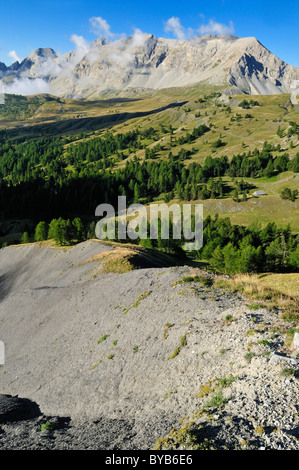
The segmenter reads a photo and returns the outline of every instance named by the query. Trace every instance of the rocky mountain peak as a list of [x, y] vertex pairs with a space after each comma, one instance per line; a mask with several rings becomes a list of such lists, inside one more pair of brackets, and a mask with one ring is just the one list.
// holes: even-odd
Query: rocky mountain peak
[[287, 64], [273, 54], [254, 37], [242, 38], [231, 35], [201, 35], [186, 41], [173, 39], [158, 38], [153, 35], [136, 30], [133, 35], [112, 41], [99, 37], [91, 45], [85, 44], [59, 58], [52, 48], [40, 48], [33, 52], [20, 64], [6, 68], [4, 64], [0, 68], [1, 77], [13, 74], [17, 80], [25, 77], [43, 79], [51, 89], [51, 93], [63, 97], [81, 98], [87, 96], [96, 98], [108, 91], [126, 93], [130, 89], [156, 89], [189, 86], [202, 82], [227, 87], [229, 93], [268, 94], [289, 93], [291, 84], [295, 79], [299, 79], [299, 68]]

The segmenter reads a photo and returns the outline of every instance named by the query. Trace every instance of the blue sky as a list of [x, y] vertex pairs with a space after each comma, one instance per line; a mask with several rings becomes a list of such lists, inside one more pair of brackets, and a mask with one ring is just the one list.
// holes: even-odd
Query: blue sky
[[55, 0], [33, 1], [16, 0], [0, 4], [0, 61], [10, 65], [17, 57], [23, 58], [39, 47], [50, 47], [62, 54], [75, 48], [71, 38], [74, 34], [91, 43], [101, 32], [113, 40], [123, 34], [131, 36], [136, 28], [146, 33], [151, 33], [159, 37], [188, 37], [192, 34], [229, 32], [241, 37], [255, 36], [266, 47], [284, 61], [299, 67], [299, 0], [271, 1], [260, 2], [256, 0], [235, 2], [230, 0], [196, 1], [191, 0], [177, 1], [162, 1], [152, 0], [148, 2], [125, 0], [100, 1], [94, 0]]

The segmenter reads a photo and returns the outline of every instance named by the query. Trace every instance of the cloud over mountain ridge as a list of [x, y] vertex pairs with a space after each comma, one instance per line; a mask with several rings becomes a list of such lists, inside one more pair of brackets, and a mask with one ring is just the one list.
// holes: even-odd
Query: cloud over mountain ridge
[[[117, 37], [111, 32], [108, 23], [101, 18], [94, 18], [92, 23], [95, 30], [104, 34], [90, 44], [81, 36], [73, 35], [71, 39], [77, 48], [66, 54], [60, 56], [51, 48], [38, 49], [20, 62], [16, 62], [10, 66], [0, 63], [0, 80], [5, 83], [5, 93], [30, 94], [42, 92], [70, 98], [96, 98], [106, 93], [125, 92], [131, 89], [151, 90], [192, 85], [202, 82], [214, 85], [226, 86], [229, 93], [267, 94], [290, 93], [292, 83], [299, 79], [299, 68], [289, 65], [270, 52], [254, 37], [240, 38], [231, 34], [207, 34], [186, 38], [188, 32], [180, 26], [179, 19], [171, 18], [167, 24], [182, 39], [173, 39], [159, 38], [135, 28], [134, 35]], [[218, 24], [210, 24], [210, 28], [216, 32], [229, 31]]]

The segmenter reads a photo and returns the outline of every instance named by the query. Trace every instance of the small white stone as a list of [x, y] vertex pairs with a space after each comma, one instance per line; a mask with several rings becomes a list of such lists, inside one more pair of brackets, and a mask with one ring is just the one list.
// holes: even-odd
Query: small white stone
[[297, 350], [299, 349], [299, 332], [295, 332], [292, 344], [292, 349]]

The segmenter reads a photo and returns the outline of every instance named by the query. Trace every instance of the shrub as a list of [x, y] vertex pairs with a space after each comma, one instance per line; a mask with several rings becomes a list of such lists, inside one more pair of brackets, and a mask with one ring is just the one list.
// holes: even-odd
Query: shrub
[[54, 429], [54, 428], [53, 424], [49, 421], [45, 421], [47, 422], [41, 424], [40, 427], [40, 431], [42, 431], [49, 430], [49, 431]]
[[224, 406], [228, 401], [223, 395], [222, 390], [218, 390], [220, 391], [215, 392], [205, 404], [205, 407], [210, 408], [220, 408]]
[[187, 340], [186, 338], [187, 334], [185, 334], [185, 335], [181, 337], [180, 344], [175, 350], [172, 355], [169, 356], [168, 359], [172, 359], [178, 355], [182, 347], [186, 346], [187, 344]]
[[24, 232], [22, 235], [20, 240], [21, 244], [31, 243], [30, 242], [30, 238], [28, 232]]
[[297, 371], [293, 368], [285, 368], [281, 371], [281, 375], [284, 377], [286, 377], [295, 376], [296, 372]]
[[99, 341], [98, 339], [98, 344], [99, 344], [107, 339], [109, 336], [110, 335], [106, 334], [103, 336], [102, 337]]

